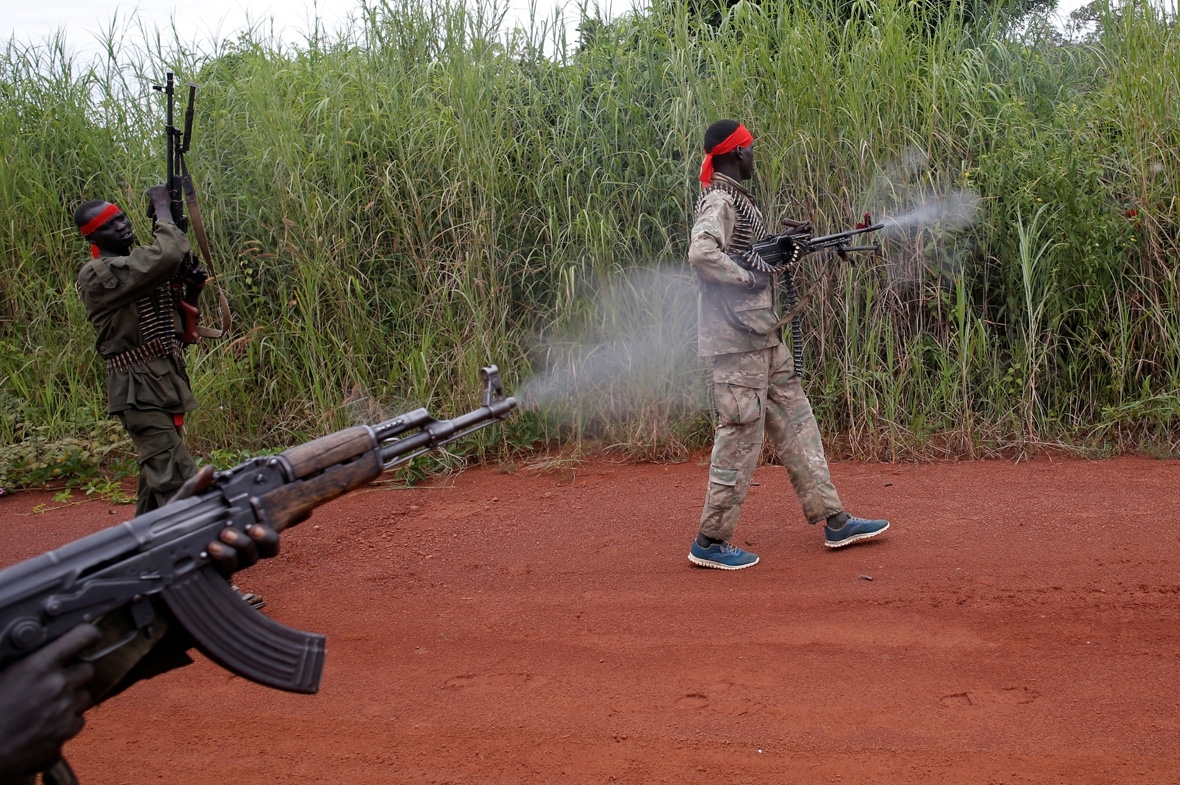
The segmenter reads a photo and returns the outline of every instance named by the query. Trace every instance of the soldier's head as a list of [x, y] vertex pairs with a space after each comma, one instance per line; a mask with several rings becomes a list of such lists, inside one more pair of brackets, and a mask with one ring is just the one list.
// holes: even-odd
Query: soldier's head
[[115, 205], [101, 200], [91, 200], [79, 205], [74, 214], [76, 225], [87, 241], [91, 243], [93, 255], [97, 257], [99, 251], [112, 255], [128, 255], [134, 242], [134, 236], [129, 219], [121, 209]]
[[702, 165], [701, 180], [703, 184], [707, 184], [714, 170], [739, 181], [748, 179], [752, 177], [754, 165], [754, 143], [752, 135], [746, 128], [736, 121], [728, 119], [715, 121], [707, 128], [704, 137], [705, 160]]

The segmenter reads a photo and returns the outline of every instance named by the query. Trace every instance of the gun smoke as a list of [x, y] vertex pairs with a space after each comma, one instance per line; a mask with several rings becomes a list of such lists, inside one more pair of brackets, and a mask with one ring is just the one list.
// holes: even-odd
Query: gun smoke
[[696, 355], [696, 287], [685, 262], [678, 269], [638, 267], [604, 274], [586, 282], [584, 287], [590, 306], [576, 323], [564, 324], [539, 337], [533, 349], [535, 366], [544, 370], [525, 382], [517, 394], [525, 409], [541, 410], [576, 432], [602, 439], [636, 439], [638, 428], [649, 434], [648, 443], [674, 438], [674, 423], [682, 420], [684, 413], [702, 411], [708, 406], [701, 361]]
[[865, 197], [864, 204], [884, 225], [882, 235], [889, 245], [886, 254], [890, 276], [895, 283], [916, 282], [922, 278], [924, 269], [955, 277], [959, 276], [972, 253], [972, 239], [968, 231], [980, 217], [981, 199], [976, 190], [952, 186], [947, 178], [932, 171], [925, 152], [912, 148], [875, 176]]
[[968, 228], [976, 222], [980, 207], [980, 196], [971, 190], [954, 190], [944, 195], [926, 194], [921, 196], [918, 204], [909, 211], [897, 216], [886, 216], [880, 220], [885, 224], [881, 234], [890, 239], [905, 240], [924, 230], [942, 232], [949, 232]]

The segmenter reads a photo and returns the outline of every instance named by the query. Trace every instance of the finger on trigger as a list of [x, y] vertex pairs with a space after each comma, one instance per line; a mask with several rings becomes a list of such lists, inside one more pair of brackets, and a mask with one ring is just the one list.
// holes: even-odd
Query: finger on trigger
[[97, 643], [100, 638], [100, 634], [96, 627], [90, 624], [81, 624], [70, 630], [56, 640], [44, 647], [40, 653], [54, 665], [62, 665], [89, 647]]
[[76, 712], [80, 714], [91, 706], [91, 693], [87, 690], [81, 689], [74, 692], [74, 707]]
[[239, 567], [244, 568], [253, 565], [259, 558], [257, 547], [252, 539], [235, 530], [227, 528], [221, 532], [220, 539], [233, 547], [237, 552]]
[[231, 527], [226, 527], [219, 532], [219, 539], [223, 542], [236, 548], [242, 541], [242, 535], [235, 529]]
[[64, 673], [65, 677], [66, 685], [70, 690], [76, 690], [90, 681], [94, 675], [94, 667], [89, 663], [81, 662], [65, 669]]

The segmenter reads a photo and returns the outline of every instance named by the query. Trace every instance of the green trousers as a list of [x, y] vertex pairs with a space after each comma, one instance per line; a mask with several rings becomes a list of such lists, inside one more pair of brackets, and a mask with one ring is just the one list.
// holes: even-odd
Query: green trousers
[[785, 468], [809, 523], [817, 523], [844, 510], [831, 479], [818, 426], [786, 346], [781, 344], [764, 350], [721, 355], [713, 358], [714, 396], [719, 419], [711, 459], [709, 484], [699, 532], [718, 541], [732, 538], [765, 440], [767, 436]]
[[136, 514], [141, 515], [163, 506], [174, 492], [198, 470], [195, 462], [185, 447], [181, 428], [174, 424], [174, 415], [168, 412], [152, 409], [127, 409], [117, 414], [137, 450], [137, 461], [140, 467]]

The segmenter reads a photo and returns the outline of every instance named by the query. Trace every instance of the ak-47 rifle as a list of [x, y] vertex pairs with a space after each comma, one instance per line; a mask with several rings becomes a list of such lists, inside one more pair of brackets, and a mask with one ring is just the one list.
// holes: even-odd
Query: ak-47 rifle
[[213, 474], [207, 488], [151, 512], [0, 571], [0, 668], [31, 654], [82, 624], [122, 614], [126, 634], [83, 659], [94, 663], [126, 646], [139, 646], [153, 638], [158, 613], [166, 613], [183, 627], [199, 650], [226, 669], [242, 677], [273, 688], [300, 693], [315, 693], [320, 686], [325, 637], [280, 625], [243, 601], [228, 582], [225, 566], [211, 559], [208, 548], [231, 526], [244, 540], [258, 524], [278, 532], [306, 520], [316, 507], [373, 481], [388, 469], [506, 418], [518, 402], [504, 394], [497, 366], [481, 368], [482, 406], [451, 420], [438, 420], [421, 408], [373, 426], [356, 426], [310, 441], [273, 456], [258, 457], [232, 469]]
[[166, 185], [169, 190], [173, 223], [186, 233], [191, 224], [205, 269], [187, 256], [172, 284], [179, 296], [175, 298], [183, 319], [184, 327], [181, 341], [186, 345], [198, 342], [201, 337], [218, 338], [229, 330], [232, 320], [227, 298], [217, 283], [220, 328], [212, 328], [199, 324], [198, 298], [210, 274], [216, 280], [209, 243], [194, 182], [188, 170], [185, 157], [191, 146], [197, 85], [189, 82], [183, 131], [175, 126], [175, 74], [168, 71], [164, 85], [153, 85], [153, 89], [166, 94], [166, 122], [165, 126], [166, 152]]
[[730, 256], [734, 261], [746, 269], [779, 277], [787, 300], [787, 313], [775, 327], [780, 328], [790, 321], [795, 373], [801, 377], [803, 373], [803, 337], [800, 313], [807, 301], [800, 302], [793, 276], [794, 269], [804, 256], [823, 250], [833, 250], [844, 259], [850, 252], [876, 252], [880, 250], [879, 244], [852, 245], [853, 238], [883, 229], [884, 223], [873, 224], [870, 213], [865, 213], [860, 223], [852, 230], [815, 237], [811, 234], [809, 222], [783, 221], [789, 228], [784, 233], [763, 238], [753, 243], [748, 251]]

